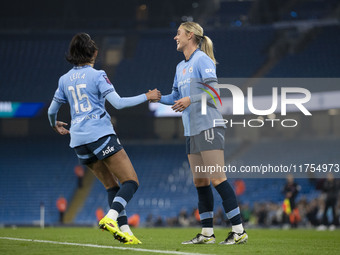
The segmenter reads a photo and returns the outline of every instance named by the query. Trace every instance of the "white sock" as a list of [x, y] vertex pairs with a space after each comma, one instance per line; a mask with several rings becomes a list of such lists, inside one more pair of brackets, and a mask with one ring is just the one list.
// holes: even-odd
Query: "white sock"
[[116, 221], [118, 217], [119, 213], [118, 215], [118, 212], [112, 209], [110, 209], [106, 216], [111, 219]]
[[213, 228], [202, 228], [201, 234], [205, 236], [210, 236], [214, 234]]
[[130, 225], [125, 224], [125, 225], [120, 226], [120, 230], [124, 233], [126, 233], [126, 231], [129, 235], [133, 235], [133, 234], [129, 226]]
[[232, 228], [232, 232], [239, 233], [237, 234], [242, 233], [243, 233], [244, 229], [242, 224], [237, 224], [239, 225], [233, 225]]

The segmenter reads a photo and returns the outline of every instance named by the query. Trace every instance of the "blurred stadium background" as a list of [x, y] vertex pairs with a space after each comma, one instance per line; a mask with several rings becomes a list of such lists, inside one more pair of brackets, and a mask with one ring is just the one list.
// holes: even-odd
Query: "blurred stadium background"
[[[49, 126], [47, 118], [47, 108], [57, 86], [58, 77], [72, 67], [63, 59], [71, 37], [78, 32], [87, 31], [96, 41], [100, 49], [96, 69], [105, 69], [120, 96], [134, 96], [156, 87], [164, 94], [170, 92], [177, 63], [183, 59], [182, 54], [176, 52], [174, 37], [179, 24], [184, 21], [195, 21], [200, 23], [214, 43], [218, 77], [249, 78], [259, 77], [302, 78], [338, 78], [340, 74], [340, 4], [338, 0], [243, 0], [209, 0], [168, 1], [146, 0], [111, 1], [99, 0], [20, 1], [14, 0], [3, 2], [0, 11], [0, 159], [0, 224], [4, 226], [11, 225], [40, 225], [40, 205], [45, 207], [45, 223], [49, 225], [59, 225], [59, 213], [55, 204], [59, 196], [63, 196], [69, 201], [64, 221], [69, 224], [91, 225], [96, 223], [96, 212], [98, 208], [108, 209], [105, 189], [91, 174], [85, 171], [83, 188], [78, 188], [77, 177], [73, 170], [78, 164], [75, 154], [68, 146], [69, 138], [57, 136]], [[196, 207], [197, 199], [185, 153], [183, 129], [180, 117], [156, 117], [147, 104], [136, 107], [118, 111], [108, 106], [116, 130], [138, 174], [141, 186], [127, 208], [128, 216], [139, 213], [142, 226], [164, 225], [176, 226], [189, 223], [179, 220], [178, 216], [187, 214], [190, 224], [198, 223], [189, 219]], [[258, 129], [236, 126], [227, 130], [226, 161], [235, 164], [251, 165], [261, 163], [282, 164], [319, 162], [324, 163], [340, 163], [340, 110], [336, 108], [314, 110], [310, 118], [298, 113], [289, 113], [287, 117], [300, 120], [298, 127], [286, 130], [279, 126]], [[238, 198], [249, 226], [281, 226], [284, 178], [245, 178], [230, 180], [238, 190]], [[314, 179], [307, 176], [295, 180], [301, 187], [297, 200], [301, 216], [300, 226], [318, 226], [321, 222], [324, 200], [321, 179]], [[340, 92], [340, 84], [334, 85], [312, 84], [306, 88], [313, 92]], [[272, 89], [258, 86], [254, 89], [257, 95], [269, 95]], [[59, 112], [59, 119], [69, 122], [68, 105]], [[215, 213], [221, 212], [219, 196], [215, 196]], [[224, 224], [222, 213], [216, 224]], [[337, 210], [339, 218], [340, 208], [338, 204]]]

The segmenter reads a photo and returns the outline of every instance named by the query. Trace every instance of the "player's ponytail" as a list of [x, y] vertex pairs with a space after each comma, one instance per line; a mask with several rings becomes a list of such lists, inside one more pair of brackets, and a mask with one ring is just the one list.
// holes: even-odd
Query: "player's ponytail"
[[209, 37], [204, 35], [203, 29], [198, 23], [194, 22], [185, 22], [180, 25], [180, 26], [184, 28], [187, 33], [193, 32], [192, 33], [194, 34], [195, 38], [195, 42], [199, 47], [200, 45], [200, 49], [208, 55], [213, 61], [216, 66], [216, 60], [214, 56], [213, 48], [213, 44], [210, 38]]
[[201, 44], [200, 49], [208, 55], [213, 61], [216, 66], [216, 60], [214, 56], [213, 47], [213, 43], [209, 37], [207, 36], [203, 36], [201, 40]]

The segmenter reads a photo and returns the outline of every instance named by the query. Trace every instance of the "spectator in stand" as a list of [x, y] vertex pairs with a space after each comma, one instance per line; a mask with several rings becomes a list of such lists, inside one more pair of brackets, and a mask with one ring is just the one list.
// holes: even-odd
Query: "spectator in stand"
[[318, 206], [318, 201], [317, 199], [313, 199], [311, 202], [306, 205], [306, 216], [308, 220], [308, 221], [311, 225], [316, 227], [317, 226], [319, 225], [319, 222], [317, 217], [319, 209]]
[[245, 224], [249, 222], [251, 215], [251, 211], [249, 207], [249, 204], [247, 203], [243, 204], [241, 206], [241, 214], [243, 221]]
[[[320, 225], [318, 229], [321, 230], [325, 230], [328, 225], [330, 230], [335, 230], [335, 229], [338, 224], [338, 217], [336, 213], [337, 198], [338, 198], [339, 185], [338, 184], [332, 173], [328, 173], [327, 178], [324, 182], [322, 187], [322, 191], [324, 192], [326, 196], [325, 199], [325, 203], [323, 215], [322, 220], [322, 225]], [[331, 209], [332, 217], [332, 223], [329, 223], [328, 218], [328, 209]]]
[[84, 169], [81, 165], [76, 165], [74, 169], [75, 175], [77, 176], [78, 182], [78, 188], [82, 188], [83, 186]]
[[105, 214], [102, 208], [100, 206], [99, 208], [97, 208], [96, 213], [96, 217], [98, 224], [103, 217], [104, 219]]
[[163, 220], [161, 216], [158, 216], [155, 222], [155, 226], [157, 227], [161, 227], [164, 226]]
[[133, 227], [137, 228], [139, 226], [140, 222], [140, 215], [138, 214], [134, 214], [128, 218], [128, 224]]
[[243, 195], [246, 190], [246, 186], [244, 181], [240, 179], [241, 180], [238, 180], [234, 181], [235, 194], [236, 196], [240, 196]]
[[59, 217], [60, 215], [59, 220], [60, 224], [63, 224], [64, 222], [64, 214], [67, 208], [67, 200], [61, 195], [57, 200], [56, 205], [59, 212]]
[[215, 215], [214, 214], [214, 219], [213, 224], [217, 226], [226, 226], [226, 224], [225, 215], [223, 210], [222, 207], [219, 207]]
[[179, 214], [178, 218], [178, 222], [180, 226], [187, 227], [191, 224], [190, 223], [187, 211], [184, 209], [182, 209]]
[[145, 226], [148, 227], [153, 227], [154, 225], [153, 220], [153, 216], [150, 212], [150, 215], [149, 213], [146, 219]]
[[285, 196], [285, 203], [284, 201], [285, 208], [284, 221], [283, 219], [284, 224], [289, 224], [290, 222], [291, 227], [297, 227], [298, 219], [299, 219], [298, 214], [298, 210], [295, 205], [295, 200], [301, 188], [297, 183], [295, 183], [293, 175], [289, 174], [286, 179], [286, 183], [283, 189], [283, 192]]

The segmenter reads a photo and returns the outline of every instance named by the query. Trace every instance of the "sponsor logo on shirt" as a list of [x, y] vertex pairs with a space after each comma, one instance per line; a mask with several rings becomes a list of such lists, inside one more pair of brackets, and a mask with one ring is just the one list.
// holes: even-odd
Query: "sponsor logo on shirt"
[[72, 120], [71, 123], [72, 125], [80, 123], [85, 120], [98, 119], [100, 118], [100, 116], [96, 114], [89, 114], [91, 115], [87, 115], [82, 117], [78, 117]]
[[178, 86], [181, 86], [186, 84], [190, 84], [191, 80], [190, 78], [183, 80], [178, 82]]
[[184, 68], [182, 72], [184, 76], [186, 73], [186, 69]]
[[215, 73], [215, 69], [209, 68], [211, 69], [205, 69], [205, 72], [208, 73]]
[[112, 147], [108, 146], [105, 150], [102, 150], [103, 155], [101, 156], [104, 156], [114, 151], [114, 146], [110, 146]]

